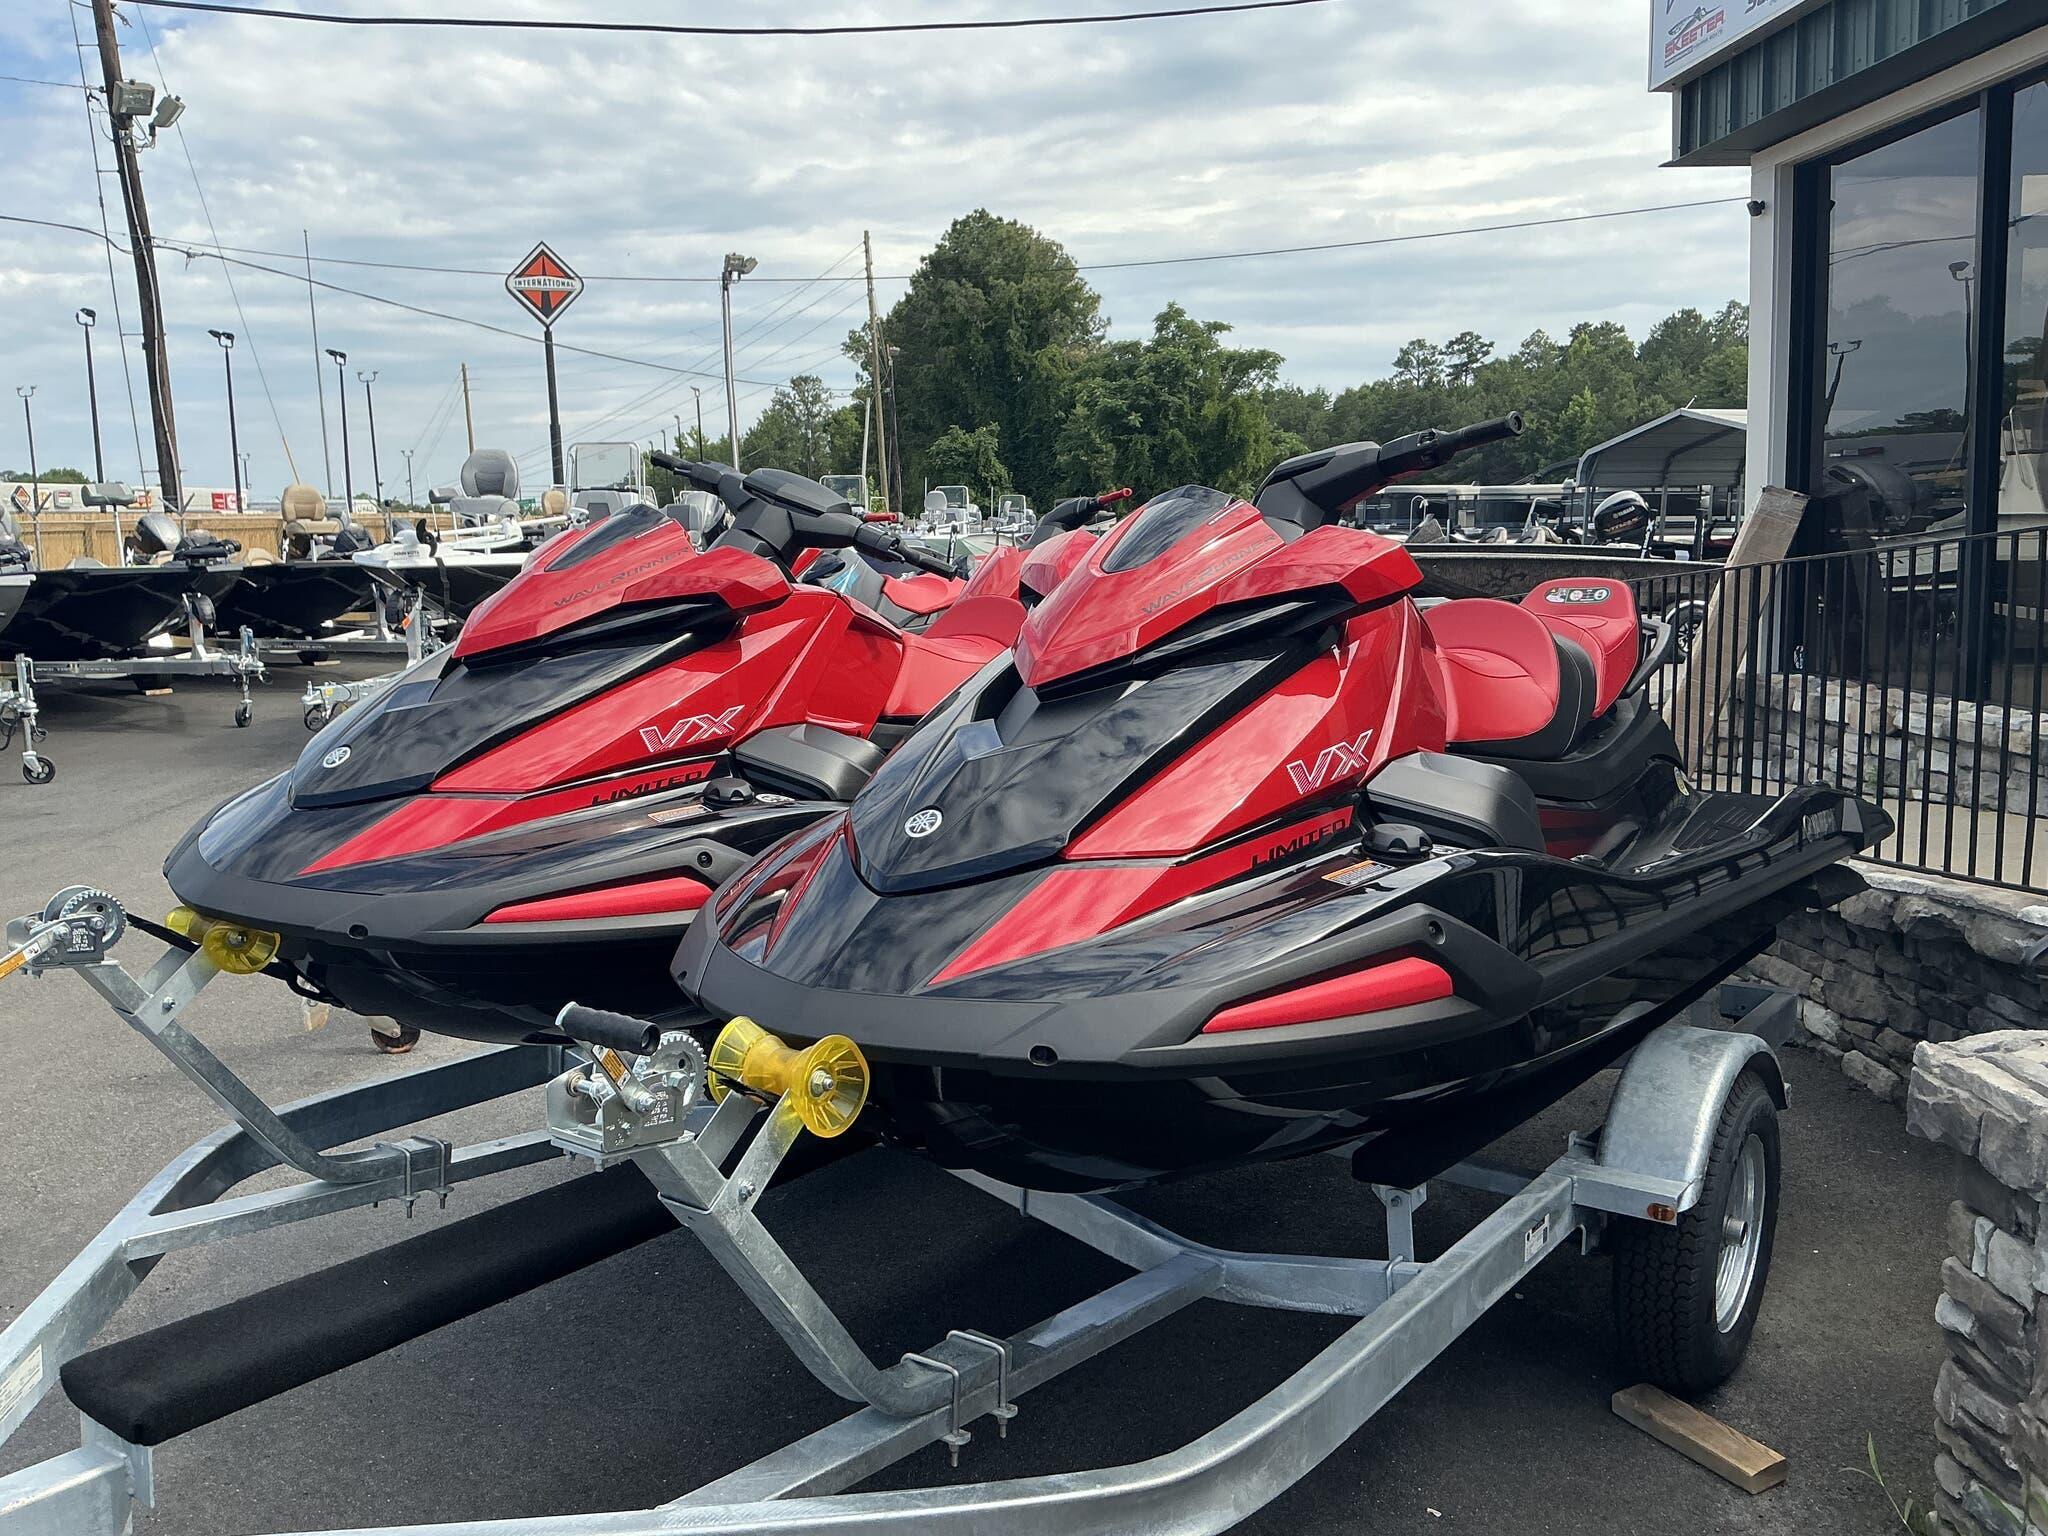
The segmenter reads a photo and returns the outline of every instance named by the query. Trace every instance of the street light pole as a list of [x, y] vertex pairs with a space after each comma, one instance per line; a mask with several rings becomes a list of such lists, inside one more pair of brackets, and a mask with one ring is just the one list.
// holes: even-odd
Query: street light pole
[[240, 511], [245, 509], [242, 497], [241, 461], [233, 391], [231, 354], [235, 343], [234, 332], [210, 329], [208, 333], [222, 349], [226, 380], [226, 392], [230, 431], [231, 460], [235, 500], [233, 509]]
[[345, 385], [346, 381], [345, 367], [348, 355], [340, 350], [329, 348], [326, 353], [335, 362], [337, 373], [344, 471], [345, 505], [349, 517], [353, 517], [353, 495]]
[[373, 483], [377, 505], [381, 507], [383, 502], [374, 412], [374, 401], [371, 387], [378, 376], [378, 371], [373, 370], [365, 374], [359, 371], [357, 376], [364, 386], [372, 456]]
[[96, 322], [96, 312], [88, 307], [76, 310], [75, 319], [82, 329], [84, 339], [90, 415], [94, 450], [95, 482], [103, 482], [105, 478], [100, 424], [97, 405], [96, 384], [92, 344], [92, 330]]
[[36, 386], [17, 386], [17, 393], [23, 404], [31, 473], [30, 513], [36, 560], [39, 569], [42, 563], [39, 526], [40, 510], [39, 479], [33, 430], [31, 399], [36, 391]]
[[691, 386], [695, 398], [696, 418], [696, 455], [698, 460], [702, 461], [706, 452], [703, 425], [701, 387]]
[[407, 503], [409, 507], [415, 505], [413, 469], [413, 458], [415, 450], [404, 448], [401, 452], [406, 464], [406, 472], [408, 492]]
[[721, 278], [725, 386], [728, 409], [731, 464], [736, 471], [740, 466], [739, 428], [737, 410], [731, 301], [731, 287], [734, 282], [755, 270], [758, 264], [755, 258], [730, 252], [725, 258]]

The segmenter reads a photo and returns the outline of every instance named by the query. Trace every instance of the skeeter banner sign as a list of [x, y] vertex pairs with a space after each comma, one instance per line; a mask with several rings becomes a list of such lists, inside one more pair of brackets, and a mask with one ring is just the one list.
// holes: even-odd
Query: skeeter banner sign
[[1759, 33], [1817, 4], [1819, 0], [1651, 0], [1651, 18], [1649, 83], [1653, 90], [1665, 88]]

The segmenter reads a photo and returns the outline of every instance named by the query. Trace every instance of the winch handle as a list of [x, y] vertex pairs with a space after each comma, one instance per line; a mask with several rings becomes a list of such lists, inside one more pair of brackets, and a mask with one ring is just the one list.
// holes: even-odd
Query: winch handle
[[643, 1019], [571, 1002], [563, 1006], [555, 1018], [556, 1028], [572, 1038], [632, 1055], [648, 1055], [656, 1048], [662, 1032], [660, 1026]]

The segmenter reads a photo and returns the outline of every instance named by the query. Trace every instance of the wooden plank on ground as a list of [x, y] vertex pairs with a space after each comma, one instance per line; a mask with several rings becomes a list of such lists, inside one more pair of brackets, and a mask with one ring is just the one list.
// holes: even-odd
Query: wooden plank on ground
[[[1747, 649], [1749, 601], [1735, 602], [1736, 587], [1725, 572], [1748, 566], [1769, 566], [1787, 556], [1802, 521], [1809, 498], [1781, 487], [1769, 486], [1761, 492], [1756, 507], [1744, 517], [1724, 570], [1707, 602], [1708, 611], [1694, 635], [1688, 663], [1664, 714], [1679, 739], [1681, 759], [1695, 776], [1701, 773], [1712, 756], [1721, 710], [1741, 673]], [[1743, 580], [1760, 583], [1754, 599], [1755, 611], [1768, 615], [1772, 585], [1766, 572], [1758, 571]]]
[[1784, 1482], [1787, 1473], [1785, 1456], [1647, 1383], [1615, 1392], [1610, 1404], [1616, 1415], [1750, 1494], [1757, 1494]]

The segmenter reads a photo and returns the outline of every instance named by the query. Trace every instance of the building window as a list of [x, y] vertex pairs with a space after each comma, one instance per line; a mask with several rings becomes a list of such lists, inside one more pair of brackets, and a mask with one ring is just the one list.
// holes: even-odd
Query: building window
[[2001, 338], [2002, 415], [1999, 424], [1996, 494], [1998, 536], [1993, 542], [1992, 606], [1987, 696], [2037, 712], [2041, 711], [2048, 646], [2048, 81], [2017, 90], [2011, 102], [2010, 167], [2003, 218], [2006, 225], [2003, 317], [1990, 333]]
[[1967, 529], [1970, 500], [1970, 430], [1977, 289], [1981, 119], [1974, 109], [1831, 165], [1827, 178], [1826, 319], [1821, 401], [1823, 489], [1851, 482], [1867, 494], [1844, 505], [1836, 539], [1845, 543]]

